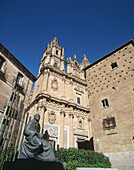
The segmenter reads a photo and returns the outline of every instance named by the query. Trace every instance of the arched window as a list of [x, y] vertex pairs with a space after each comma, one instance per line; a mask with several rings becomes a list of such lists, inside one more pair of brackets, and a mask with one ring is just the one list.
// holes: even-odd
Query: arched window
[[17, 84], [19, 84], [20, 85], [22, 81], [23, 75], [20, 73], [18, 73], [17, 80]]
[[57, 63], [55, 61], [54, 66], [56, 69], [57, 67]]
[[58, 55], [58, 50], [56, 50], [56, 55]]
[[79, 121], [79, 128], [82, 128], [82, 121]]

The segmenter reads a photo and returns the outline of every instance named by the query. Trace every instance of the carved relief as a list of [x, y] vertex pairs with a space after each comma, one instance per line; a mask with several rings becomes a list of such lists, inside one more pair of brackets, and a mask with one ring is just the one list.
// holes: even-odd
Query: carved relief
[[56, 115], [53, 111], [49, 113], [48, 116], [48, 121], [50, 124], [54, 124], [56, 120]]
[[56, 90], [58, 90], [58, 84], [57, 79], [54, 79], [51, 84], [51, 88], [55, 91]]

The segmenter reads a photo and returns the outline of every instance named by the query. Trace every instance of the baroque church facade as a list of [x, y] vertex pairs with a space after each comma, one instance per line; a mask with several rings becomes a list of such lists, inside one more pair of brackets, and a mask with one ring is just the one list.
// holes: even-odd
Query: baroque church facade
[[89, 92], [87, 86], [86, 80], [84, 74], [83, 68], [90, 64], [85, 54], [84, 54], [81, 65], [80, 63], [79, 65], [76, 55], [74, 55], [73, 59], [69, 58], [66, 63], [67, 69], [67, 73], [65, 70], [65, 63], [64, 48], [60, 47], [56, 36], [46, 48], [40, 63], [39, 70], [35, 84], [34, 88], [30, 97], [29, 113], [32, 117], [37, 111], [41, 117], [40, 122], [41, 126], [41, 130], [43, 133], [47, 130], [50, 137], [50, 141], [56, 148], [58, 144], [60, 148], [65, 148], [74, 147], [78, 148], [78, 142], [89, 140], [92, 136], [91, 124], [89, 102]]

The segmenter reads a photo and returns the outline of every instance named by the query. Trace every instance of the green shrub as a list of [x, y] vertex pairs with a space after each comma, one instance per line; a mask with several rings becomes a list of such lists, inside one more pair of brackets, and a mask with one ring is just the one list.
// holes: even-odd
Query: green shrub
[[[62, 152], [62, 162], [65, 162], [66, 164], [66, 166], [67, 170], [75, 170], [77, 166], [78, 167], [86, 167], [103, 168], [110, 168], [111, 166], [111, 164], [108, 157], [106, 157], [103, 153], [99, 153], [94, 151], [88, 151], [84, 150], [84, 149], [80, 151], [74, 148], [71, 148], [67, 149], [63, 149]], [[61, 154], [59, 151], [59, 156], [58, 160], [60, 160], [60, 156]], [[55, 154], [57, 158], [57, 153], [55, 150]]]

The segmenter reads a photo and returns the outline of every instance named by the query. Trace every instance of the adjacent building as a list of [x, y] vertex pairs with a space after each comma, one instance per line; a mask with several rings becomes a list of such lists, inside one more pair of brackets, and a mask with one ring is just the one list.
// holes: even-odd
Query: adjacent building
[[89, 100], [90, 104], [90, 109], [94, 142], [95, 151], [102, 152], [109, 156], [112, 162], [113, 167], [117, 167], [122, 170], [125, 169], [134, 169], [134, 42], [131, 40], [108, 54], [97, 61], [91, 64], [85, 68], [88, 87], [90, 94]]
[[[25, 98], [24, 105], [25, 109], [28, 106], [29, 102], [29, 98], [31, 91], [32, 86], [33, 82], [37, 79], [18, 61], [1, 43], [0, 45], [0, 122], [2, 117], [10, 95], [13, 87], [13, 85], [14, 87], [13, 92], [14, 94], [16, 86], [17, 88], [17, 93], [19, 93], [19, 102]], [[16, 85], [14, 86], [14, 85], [15, 79], [16, 81]], [[10, 107], [10, 102], [9, 105]], [[13, 94], [11, 95], [13, 96]], [[12, 97], [11, 98], [12, 100]]]

